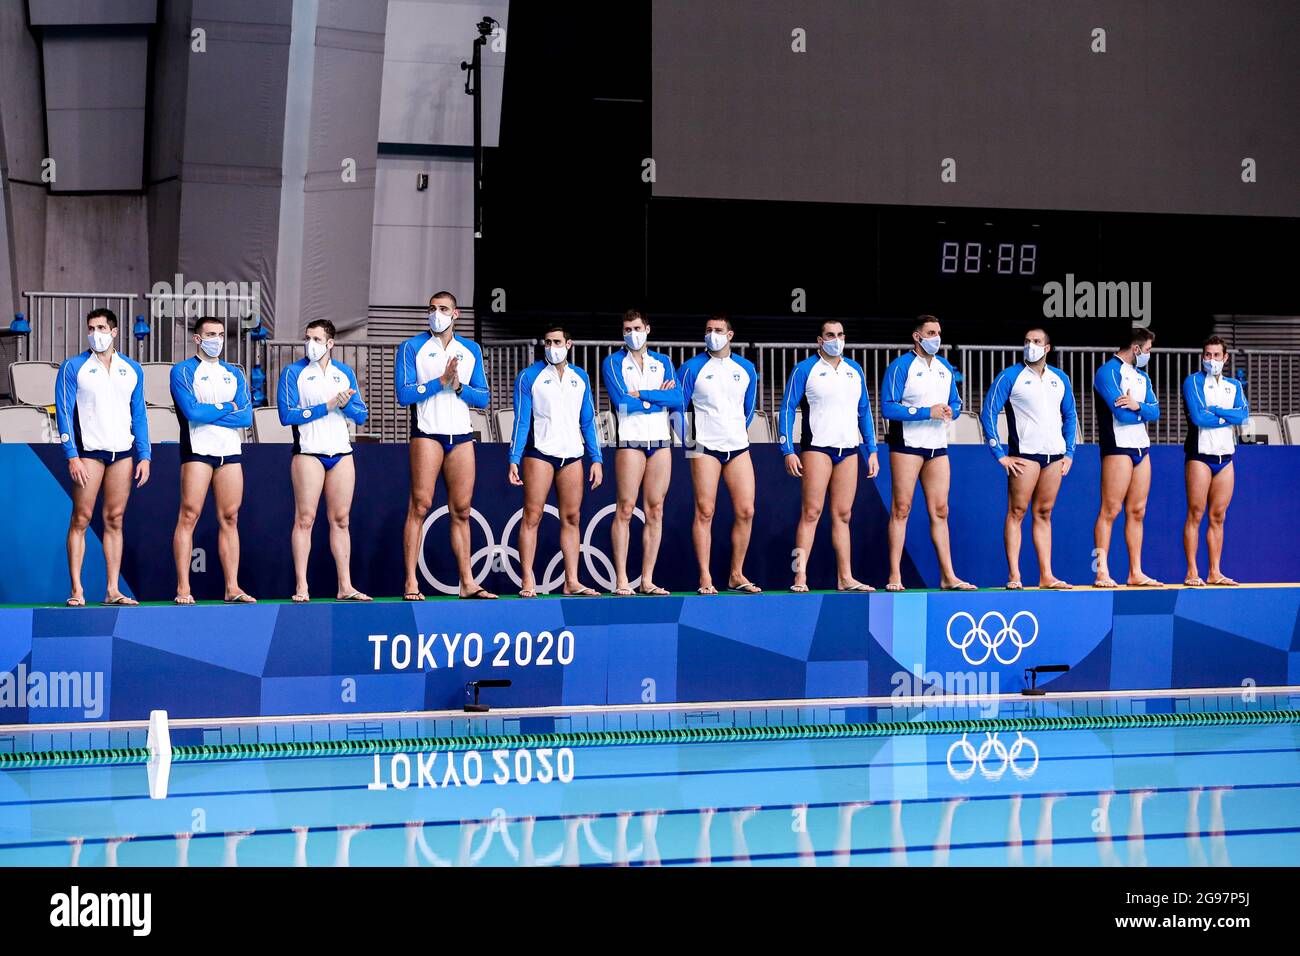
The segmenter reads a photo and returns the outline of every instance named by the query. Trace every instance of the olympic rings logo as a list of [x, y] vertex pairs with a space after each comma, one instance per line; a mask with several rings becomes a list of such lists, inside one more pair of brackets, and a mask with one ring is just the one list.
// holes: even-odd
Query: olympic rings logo
[[[515, 512], [507, 522], [499, 543], [486, 517], [476, 509], [471, 509], [470, 518], [484, 533], [486, 544], [471, 554], [470, 563], [475, 586], [480, 586], [491, 571], [503, 571], [518, 588], [523, 586], [518, 568], [520, 557], [518, 549], [510, 544], [511, 535], [522, 520], [523, 508]], [[615, 571], [610, 557], [592, 543], [596, 526], [606, 517], [616, 512], [617, 504], [609, 504], [595, 513], [588, 523], [582, 538], [579, 551], [587, 571], [597, 584], [607, 591], [613, 590]], [[459, 585], [443, 583], [433, 573], [427, 563], [424, 544], [434, 523], [449, 513], [449, 507], [445, 504], [431, 513], [423, 522], [418, 559], [418, 567], [425, 581], [439, 592], [450, 595], [459, 593]], [[548, 562], [537, 583], [539, 593], [549, 593], [564, 584], [563, 554], [558, 550]], [[550, 515], [559, 520], [558, 508], [546, 503], [543, 516]], [[644, 523], [644, 512], [638, 507], [633, 509], [633, 515]], [[633, 588], [638, 587], [642, 579], [639, 575], [628, 583]]]
[[[1018, 611], [1009, 621], [998, 611], [990, 611], [983, 615], [977, 623], [973, 615], [961, 610], [949, 618], [946, 631], [948, 642], [961, 651], [967, 663], [973, 666], [981, 666], [992, 656], [1002, 665], [1011, 665], [1018, 660], [1023, 649], [1034, 643], [1039, 633], [1038, 619], [1029, 611]], [[965, 618], [969, 623], [969, 627], [959, 641], [953, 638], [953, 624], [960, 618]], [[1033, 623], [1033, 633], [1025, 640], [1016, 624], [1022, 617]], [[1001, 647], [1008, 642], [1014, 647], [1014, 654], [1008, 657], [1002, 656]], [[975, 657], [971, 650], [977, 641], [985, 647], [982, 656]], [[993, 619], [1001, 624], [992, 635], [986, 626]]]
[[[977, 769], [986, 780], [999, 780], [1009, 768], [1018, 779], [1027, 779], [1035, 773], [1039, 763], [1039, 750], [1032, 740], [1017, 732], [1015, 741], [1008, 747], [999, 737], [999, 733], [987, 733], [977, 749], [968, 739], [968, 735], [964, 734], [948, 748], [946, 759], [948, 770], [953, 779], [962, 782], [971, 779]], [[1017, 762], [1027, 748], [1032, 750], [1032, 765], [1023, 768]], [[970, 766], [959, 770], [953, 763], [954, 751], [960, 751], [962, 760], [969, 761]], [[990, 755], [994, 758], [994, 762], [989, 762]]]

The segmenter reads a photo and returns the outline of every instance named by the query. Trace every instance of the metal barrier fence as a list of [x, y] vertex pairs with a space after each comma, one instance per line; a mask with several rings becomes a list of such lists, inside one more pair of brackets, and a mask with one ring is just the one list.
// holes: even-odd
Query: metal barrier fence
[[59, 362], [86, 349], [85, 316], [96, 308], [110, 308], [119, 318], [120, 352], [141, 362], [139, 344], [131, 333], [136, 295], [131, 293], [60, 293], [42, 292], [23, 292], [26, 303], [26, 316], [31, 328], [19, 355], [19, 361]]
[[59, 362], [86, 349], [85, 316], [92, 310], [103, 307], [111, 309], [119, 319], [119, 351], [138, 362], [175, 362], [193, 353], [191, 331], [193, 320], [201, 316], [223, 319], [226, 330], [228, 360], [248, 368], [253, 353], [249, 333], [257, 326], [260, 304], [253, 295], [223, 294], [145, 294], [147, 329], [136, 332], [136, 302], [140, 297], [133, 293], [67, 293], [38, 291], [22, 293], [27, 303], [26, 316], [31, 327], [19, 360]]

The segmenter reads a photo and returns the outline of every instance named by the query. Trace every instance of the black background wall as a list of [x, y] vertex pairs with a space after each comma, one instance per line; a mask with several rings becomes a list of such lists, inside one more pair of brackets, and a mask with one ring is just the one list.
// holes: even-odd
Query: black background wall
[[[810, 316], [844, 316], [856, 341], [898, 339], [911, 316], [928, 310], [944, 318], [950, 341], [1015, 341], [1027, 323], [1042, 321], [1042, 283], [1073, 273], [1078, 280], [1152, 282], [1152, 325], [1163, 345], [1196, 344], [1219, 314], [1300, 314], [1300, 292], [1292, 278], [1300, 248], [1300, 221], [1278, 218], [1012, 210], [655, 198], [642, 176], [643, 160], [652, 157], [650, 0], [621, 0], [616, 4], [519, 4], [512, 7], [500, 144], [485, 156], [484, 233], [479, 269], [480, 305], [488, 310], [492, 289], [504, 290], [507, 310], [486, 321], [493, 334], [535, 335], [545, 315], [569, 315], [577, 336], [612, 337], [612, 317], [634, 304], [652, 312], [658, 338], [698, 337], [702, 317], [714, 309], [733, 313], [745, 338], [805, 340]], [[1034, 277], [940, 273], [940, 246], [948, 238], [961, 242], [1035, 244], [1038, 258]], [[1124, 320], [1074, 319], [1052, 324], [1059, 344], [1106, 344], [1122, 334]], [[806, 313], [792, 313], [793, 289], [804, 289]]]

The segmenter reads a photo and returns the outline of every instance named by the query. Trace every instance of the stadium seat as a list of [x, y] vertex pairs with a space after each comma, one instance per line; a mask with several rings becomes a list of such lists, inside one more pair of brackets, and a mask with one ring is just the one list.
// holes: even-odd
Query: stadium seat
[[26, 443], [30, 444], [53, 443], [57, 437], [51, 417], [45, 409], [31, 406], [9, 406], [0, 408], [0, 443]]
[[170, 374], [173, 366], [169, 363], [151, 362], [141, 364], [144, 374], [144, 386], [146, 405], [165, 408], [174, 408], [174, 402], [170, 390]]
[[280, 424], [278, 409], [274, 406], [254, 408], [254, 418], [253, 431], [256, 443], [293, 443], [293, 436], [291, 427]]
[[469, 408], [469, 414], [471, 426], [479, 442], [489, 442], [493, 440], [491, 432], [490, 420], [486, 410], [475, 408]]
[[949, 423], [949, 444], [983, 444], [982, 431], [978, 417], [974, 412], [964, 411]]
[[1283, 417], [1284, 428], [1287, 444], [1294, 445], [1300, 445], [1300, 414], [1291, 414]]
[[770, 422], [767, 413], [763, 410], [757, 410], [748, 429], [748, 438], [751, 444], [766, 443], [772, 443], [773, 439]]
[[180, 442], [180, 425], [174, 409], [150, 406], [146, 410], [150, 443], [155, 444]]
[[1273, 445], [1285, 444], [1283, 436], [1281, 423], [1276, 415], [1261, 413], [1252, 413], [1245, 423], [1240, 427], [1239, 432], [1242, 441]]
[[33, 361], [13, 362], [9, 367], [9, 391], [14, 404], [34, 406], [44, 408], [55, 404], [55, 385], [59, 367], [56, 363]]
[[495, 414], [495, 418], [496, 432], [499, 437], [498, 440], [509, 443], [512, 439], [514, 424], [514, 411], [512, 407], [506, 407], [498, 410]]

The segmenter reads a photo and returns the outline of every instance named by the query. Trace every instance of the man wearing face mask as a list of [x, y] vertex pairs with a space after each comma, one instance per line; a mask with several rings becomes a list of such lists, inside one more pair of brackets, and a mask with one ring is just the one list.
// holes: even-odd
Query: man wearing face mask
[[1113, 524], [1122, 508], [1125, 512], [1125, 539], [1129, 557], [1128, 585], [1138, 587], [1163, 587], [1161, 583], [1143, 573], [1141, 566], [1143, 525], [1151, 479], [1150, 446], [1147, 423], [1159, 419], [1160, 411], [1155, 390], [1146, 371], [1155, 337], [1147, 328], [1132, 329], [1128, 344], [1099, 368], [1094, 377], [1094, 401], [1102, 460], [1101, 505], [1094, 531], [1097, 572], [1094, 587], [1113, 588], [1118, 586], [1108, 572], [1108, 555]]
[[193, 533], [211, 487], [214, 495], [219, 528], [218, 547], [224, 575], [226, 603], [255, 603], [255, 599], [242, 590], [237, 582], [240, 553], [238, 518], [244, 487], [241, 459], [241, 429], [252, 425], [251, 397], [242, 369], [221, 360], [225, 336], [225, 321], [215, 318], [199, 318], [193, 328], [195, 355], [172, 366], [170, 388], [180, 427], [181, 473], [180, 509], [173, 539], [173, 554], [177, 575], [176, 605], [194, 605], [190, 584]]
[[403, 537], [406, 601], [423, 601], [416, 575], [424, 518], [432, 506], [437, 477], [441, 473], [447, 488], [451, 547], [458, 568], [460, 598], [494, 599], [496, 595], [476, 585], [470, 562], [470, 518], [476, 470], [474, 436], [468, 408], [487, 408], [490, 396], [483, 368], [482, 352], [477, 343], [454, 334], [454, 323], [459, 314], [453, 294], [442, 290], [431, 297], [428, 315], [429, 329], [403, 342], [398, 351], [395, 370], [397, 402], [412, 409], [410, 446], [411, 490]]
[[364, 424], [369, 412], [359, 393], [354, 371], [346, 364], [332, 360], [336, 331], [331, 321], [317, 318], [306, 326], [305, 357], [282, 369], [276, 400], [281, 423], [292, 428], [293, 450], [291, 470], [296, 512], [291, 537], [296, 583], [292, 599], [296, 604], [310, 601], [307, 572], [313, 526], [323, 490], [330, 527], [330, 548], [335, 561], [338, 581], [337, 600], [369, 602], [372, 598], [353, 588], [350, 575], [350, 511], [355, 484], [355, 471], [347, 421]]
[[742, 568], [750, 541], [755, 508], [755, 478], [749, 449], [748, 428], [756, 412], [758, 374], [752, 363], [731, 351], [734, 330], [728, 317], [716, 314], [706, 322], [705, 339], [706, 350], [684, 363], [680, 371], [684, 410], [694, 411], [694, 445], [688, 445], [695, 496], [695, 513], [692, 536], [700, 572], [699, 595], [717, 595], [711, 576], [712, 525], [719, 479], [725, 480], [734, 513], [727, 592], [746, 594], [761, 594], [761, 589], [747, 579]]
[[885, 590], [902, 592], [901, 565], [908, 519], [918, 477], [925, 496], [932, 539], [941, 572], [941, 588], [948, 590], [975, 590], [975, 586], [958, 578], [953, 570], [947, 518], [950, 472], [947, 452], [949, 423], [960, 413], [961, 403], [952, 366], [941, 355], [941, 326], [933, 315], [918, 316], [912, 333], [913, 347], [887, 366], [881, 391], [882, 416], [889, 422], [887, 440], [890, 450], [892, 500], [889, 524], [890, 578]]
[[[1055, 577], [1051, 569], [1051, 515], [1061, 483], [1072, 466], [1077, 428], [1077, 414], [1070, 381], [1064, 372], [1045, 361], [1052, 345], [1045, 329], [1030, 329], [1024, 337], [1024, 360], [1005, 369], [994, 380], [986, 395], [980, 416], [985, 440], [996, 461], [1006, 470], [1008, 481], [1008, 506], [1004, 536], [1009, 571], [1007, 589], [1022, 589], [1019, 561], [1023, 520], [1032, 503], [1032, 536], [1040, 571], [1039, 588], [1068, 589], [1071, 585]], [[998, 436], [997, 419], [1004, 406], [1007, 410], [1008, 440], [1004, 447]]]
[[552, 484], [556, 486], [560, 525], [560, 542], [564, 565], [564, 596], [598, 596], [595, 590], [581, 584], [578, 575], [580, 509], [583, 495], [582, 461], [584, 449], [591, 459], [589, 482], [594, 491], [603, 480], [602, 456], [596, 429], [594, 399], [587, 373], [566, 361], [573, 343], [561, 326], [547, 328], [542, 341], [545, 358], [525, 368], [517, 378], [514, 391], [515, 421], [510, 450], [508, 476], [510, 483], [524, 488], [524, 504], [518, 539], [522, 586], [518, 596], [533, 599], [538, 592], [533, 569], [538, 530]]
[[669, 356], [646, 349], [650, 327], [641, 311], [627, 310], [622, 321], [624, 348], [611, 353], [602, 365], [602, 377], [618, 420], [618, 448], [615, 454], [617, 507], [611, 531], [615, 580], [614, 596], [633, 596], [627, 570], [630, 524], [638, 496], [644, 494], [644, 528], [642, 538], [642, 567], [639, 594], [664, 597], [670, 593], [652, 582], [662, 534], [663, 507], [671, 476], [671, 440], [669, 415], [682, 409], [682, 397]]
[[[852, 574], [849, 523], [857, 489], [858, 459], [861, 454], [870, 480], [879, 472], [873, 418], [863, 370], [859, 364], [843, 356], [846, 335], [840, 321], [824, 320], [817, 340], [818, 352], [796, 365], [784, 391], [779, 420], [779, 439], [789, 475], [802, 479], [802, 511], [796, 534], [797, 566], [791, 592], [808, 592], [806, 568], [829, 486], [832, 512], [832, 544], [836, 555], [838, 591], [870, 592], [875, 588], [857, 581]], [[794, 436], [795, 410], [802, 410], [802, 435]]]
[[123, 520], [134, 471], [137, 488], [149, 479], [151, 452], [147, 425], [143, 371], [137, 363], [116, 351], [118, 319], [109, 308], [93, 309], [86, 317], [88, 350], [63, 361], [56, 379], [56, 419], [72, 482], [73, 507], [66, 543], [72, 594], [65, 603], [70, 607], [86, 606], [81, 577], [85, 548], [85, 537], [101, 487], [103, 491], [103, 545], [107, 583], [104, 604], [128, 606], [139, 603], [120, 592], [119, 579], [123, 542]]
[[[1222, 573], [1221, 565], [1226, 512], [1232, 497], [1235, 481], [1233, 428], [1249, 419], [1249, 408], [1241, 383], [1223, 375], [1227, 354], [1227, 344], [1220, 336], [1210, 336], [1203, 345], [1201, 371], [1189, 375], [1183, 385], [1183, 396], [1189, 423], [1185, 444], [1185, 473], [1188, 507], [1184, 531], [1184, 544], [1187, 561], [1186, 585], [1198, 587], [1206, 585], [1231, 586], [1238, 583]], [[1198, 575], [1197, 558], [1201, 522], [1208, 506], [1207, 548], [1209, 553], [1208, 577], [1204, 580]]]

